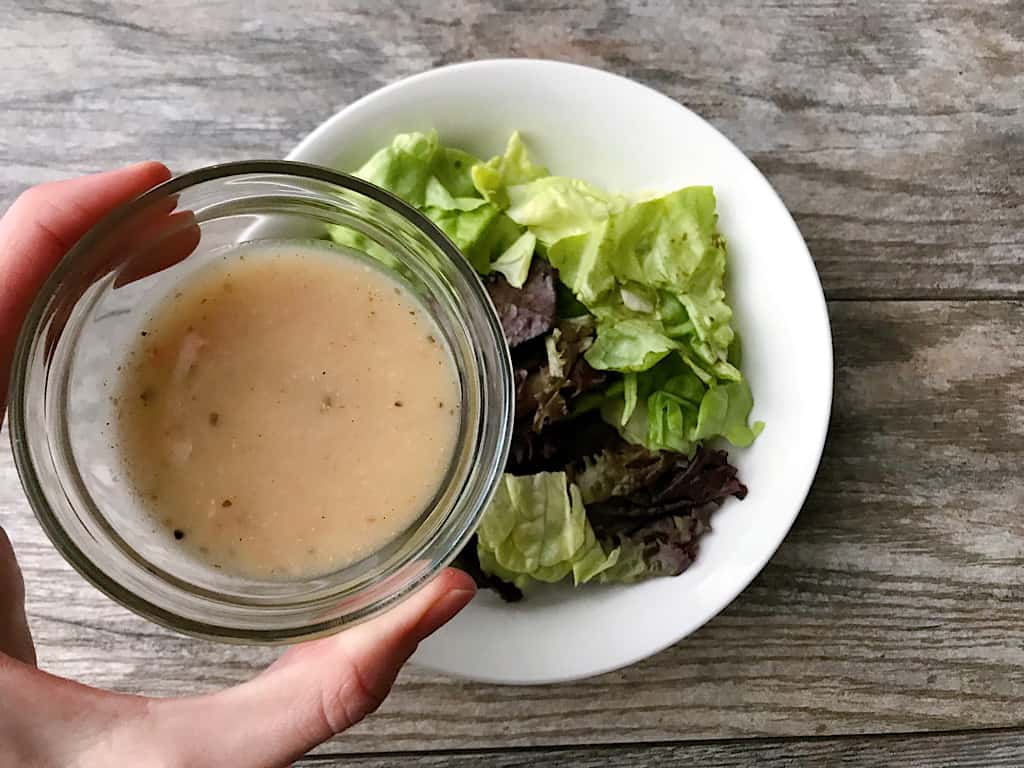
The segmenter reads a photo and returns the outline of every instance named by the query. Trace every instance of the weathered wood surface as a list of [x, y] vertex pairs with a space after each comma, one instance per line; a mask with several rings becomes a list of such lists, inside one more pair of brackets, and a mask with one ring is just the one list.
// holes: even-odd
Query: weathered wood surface
[[[416, 750], [710, 739], [746, 736], [798, 736], [1024, 726], [1024, 516], [1024, 485], [1018, 468], [1024, 445], [1024, 327], [1019, 302], [835, 302], [831, 307], [837, 354], [835, 418], [816, 487], [792, 532], [766, 570], [722, 615], [677, 647], [627, 670], [572, 684], [520, 689], [470, 684], [409, 669], [379, 714], [326, 748], [333, 751]], [[0, 454], [0, 509], [26, 569], [32, 622], [46, 667], [98, 685], [163, 695], [199, 690], [246, 679], [271, 658], [273, 651], [217, 645], [180, 638], [136, 618], [85, 586], [51, 550], [19, 494], [8, 451]]]
[[283, 155], [314, 126], [344, 104], [396, 78], [447, 63], [483, 57], [532, 56], [578, 61], [634, 77], [694, 108], [730, 137], [763, 169], [797, 218], [831, 297], [950, 297], [1021, 294], [1024, 179], [1024, 11], [1020, 1], [802, 0], [798, 2], [631, 0], [608, 3], [467, 1], [452, 4], [427, 1], [304, 3], [297, 0], [125, 2], [4, 2], [0, 25], [0, 198], [8, 198], [27, 183], [156, 156], [180, 171], [217, 161]]
[[[443, 2], [306, 4], [297, 1], [0, 2], [0, 208], [30, 183], [156, 156], [180, 171], [217, 161], [284, 154], [315, 124], [358, 96], [401, 76], [455, 60], [509, 55], [552, 57], [600, 66], [646, 82], [699, 111], [750, 155], [779, 190], [808, 240], [831, 302], [837, 357], [835, 416], [822, 470], [797, 525], [767, 569], [730, 608], [684, 643], [631, 669], [572, 685], [512, 689], [464, 683], [409, 669], [379, 714], [320, 753], [389, 753], [364, 764], [641, 765], [689, 760], [703, 765], [1019, 765], [1021, 732], [641, 746], [645, 742], [820, 736], [1024, 726], [1024, 479], [1024, 311], [1024, 146], [1024, 9], [1019, 0], [1000, 2], [735, 2], [502, 3], [464, 0], [454, 12]], [[5, 440], [0, 446], [0, 524], [9, 530], [26, 572], [30, 611], [43, 665], [55, 672], [116, 689], [168, 695], [208, 689], [247, 678], [273, 658], [274, 651], [202, 643], [175, 636], [127, 613], [91, 589], [56, 555], [27, 511]], [[497, 749], [509, 751], [424, 755], [423, 750]], [[573, 752], [532, 750], [580, 744]]]
[[[807, 766], [895, 768], [1019, 768], [1024, 762], [1024, 731], [1014, 730], [920, 736], [852, 737], [839, 739], [749, 740], [646, 746], [619, 746], [448, 753], [425, 753], [416, 755], [414, 764], [420, 768], [477, 768], [482, 765], [491, 768], [661, 768], [665, 766], [698, 766], [704, 768], [803, 768]], [[395, 765], [408, 765], [413, 760], [408, 754], [349, 757], [328, 756], [309, 758], [298, 763], [304, 768], [325, 768], [332, 766], [351, 768], [390, 768]]]

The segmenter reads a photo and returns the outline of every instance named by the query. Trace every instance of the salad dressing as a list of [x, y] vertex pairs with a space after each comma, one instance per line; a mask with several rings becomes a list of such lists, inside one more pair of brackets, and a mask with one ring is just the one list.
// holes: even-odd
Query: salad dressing
[[460, 384], [452, 357], [436, 324], [413, 295], [377, 268], [326, 245], [243, 245], [191, 277], [155, 311], [125, 362], [117, 404], [119, 444], [127, 476], [154, 520], [182, 550], [216, 568], [255, 578], [293, 578], [330, 572], [374, 553], [415, 522], [438, 491], [454, 454], [460, 423]]

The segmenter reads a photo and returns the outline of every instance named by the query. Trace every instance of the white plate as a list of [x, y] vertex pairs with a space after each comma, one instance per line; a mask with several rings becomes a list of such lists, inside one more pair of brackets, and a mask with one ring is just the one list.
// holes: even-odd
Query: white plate
[[716, 190], [721, 228], [730, 246], [730, 297], [744, 349], [743, 368], [755, 395], [754, 417], [768, 424], [751, 449], [730, 452], [750, 493], [744, 502], [730, 499], [713, 517], [714, 530], [702, 540], [697, 560], [682, 576], [617, 587], [552, 587], [511, 606], [484, 592], [450, 624], [422, 645], [413, 660], [422, 666], [470, 679], [511, 684], [546, 683], [587, 677], [635, 663], [686, 637], [722, 610], [762, 569], [789, 530], [808, 492], [823, 449], [831, 404], [833, 363], [829, 323], [822, 290], [809, 253], [791, 217], [765, 178], [729, 140], [691, 111], [655, 91], [624, 78], [585, 67], [538, 60], [493, 60], [450, 66], [405, 79], [362, 98], [318, 127], [288, 157], [351, 171], [400, 131], [437, 129], [443, 142], [485, 157], [500, 153], [510, 132], [520, 129], [534, 158], [558, 174], [579, 177], [616, 191], [669, 190], [690, 184], [712, 184]]

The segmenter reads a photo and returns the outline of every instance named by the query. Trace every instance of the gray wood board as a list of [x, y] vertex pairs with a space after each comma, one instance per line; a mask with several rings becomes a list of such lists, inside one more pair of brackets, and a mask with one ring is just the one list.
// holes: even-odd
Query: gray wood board
[[[830, 438], [815, 487], [794, 529], [762, 575], [722, 614], [681, 644], [632, 668], [572, 684], [525, 688], [478, 685], [414, 670], [405, 670], [394, 693], [376, 716], [326, 747], [329, 751], [430, 750], [783, 736], [800, 736], [1024, 726], [1019, 704], [1024, 694], [1024, 491], [1018, 464], [1024, 448], [1024, 339], [1021, 303], [1016, 301], [833, 302], [830, 307], [836, 343], [836, 397]], [[120, 609], [83, 582], [56, 554], [29, 513], [5, 444], [0, 454], [0, 523], [10, 532], [26, 573], [29, 608], [44, 668], [116, 690], [165, 695], [192, 693], [247, 679], [276, 655], [273, 650], [212, 644], [175, 636]]]
[[1, 2], [0, 52], [4, 73], [0, 99], [0, 205], [31, 183], [148, 158], [162, 159], [179, 171], [226, 160], [283, 155], [316, 124], [356, 98], [395, 79], [443, 64], [475, 58], [525, 56], [561, 59], [605, 68], [649, 84], [704, 115], [754, 160], [778, 189], [805, 235], [830, 298], [1020, 296], [1024, 282], [1024, 119], [1024, 13], [1020, 2], [803, 0], [799, 2], [634, 0], [608, 3], [470, 1], [452, 4], [412, 0], [388, 3], [170, 0], [166, 2]]
[[801, 768], [805, 766], [820, 766], [826, 768], [875, 768], [893, 766], [901, 768], [1019, 768], [1024, 762], [1024, 730], [1006, 730], [915, 735], [778, 740], [747, 740], [670, 744], [540, 749], [420, 753], [414, 757], [404, 754], [365, 756], [319, 756], [300, 761], [298, 765], [310, 768], [341, 766], [352, 768], [388, 768], [396, 764], [409, 764], [413, 759], [420, 768], [615, 768], [659, 768], [666, 765], [696, 765], [702, 768]]

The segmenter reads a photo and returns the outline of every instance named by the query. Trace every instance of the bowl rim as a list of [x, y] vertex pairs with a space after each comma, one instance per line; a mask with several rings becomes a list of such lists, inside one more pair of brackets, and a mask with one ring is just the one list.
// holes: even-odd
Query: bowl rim
[[[306, 624], [271, 628], [238, 628], [189, 618], [158, 604], [119, 583], [89, 557], [60, 524], [43, 489], [29, 443], [26, 419], [27, 382], [30, 359], [49, 306], [79, 257], [154, 200], [166, 198], [188, 188], [219, 179], [263, 174], [299, 178], [326, 183], [361, 194], [402, 216], [448, 258], [482, 308], [488, 328], [497, 339], [504, 340], [498, 316], [480, 280], [451, 240], [424, 214], [395, 195], [356, 176], [314, 164], [294, 160], [258, 159], [213, 164], [174, 176], [109, 211], [67, 250], [47, 277], [31, 305], [16, 340], [9, 387], [9, 438], [19, 479], [37, 521], [62, 557], [88, 582], [123, 607], [144, 618], [169, 629], [195, 637], [231, 643], [279, 644], [307, 640], [337, 632], [373, 617], [411, 596], [449, 565], [470, 539], [500, 480], [510, 445], [514, 401], [510, 353], [504, 344], [495, 357], [502, 372], [503, 407], [499, 412], [496, 462], [484, 477], [485, 491], [474, 514], [462, 520], [450, 549], [379, 599], [372, 600], [343, 615]], [[480, 424], [494, 417], [496, 403], [480, 408]], [[383, 574], [376, 584], [385, 583], [400, 571]], [[402, 570], [411, 564], [410, 560], [401, 564]], [[437, 535], [446, 529], [440, 525]]]
[[358, 114], [397, 93], [430, 82], [486, 70], [494, 77], [514, 69], [532, 72], [539, 81], [541, 72], [546, 76], [561, 72], [603, 78], [611, 85], [641, 90], [654, 99], [698, 122], [731, 149], [742, 163], [748, 166], [764, 184], [765, 189], [779, 206], [786, 226], [800, 245], [793, 258], [802, 257], [817, 290], [807, 297], [821, 325], [824, 341], [821, 360], [816, 361], [820, 368], [825, 406], [819, 418], [819, 428], [807, 436], [808, 455], [813, 454], [813, 470], [797, 485], [799, 501], [777, 526], [776, 533], [764, 547], [760, 556], [749, 560], [741, 575], [735, 578], [726, 598], [699, 620], [682, 622], [681, 628], [656, 642], [644, 644], [641, 650], [624, 655], [619, 659], [579, 673], [512, 677], [508, 675], [464, 674], [424, 659], [421, 651], [412, 658], [414, 662], [428, 669], [479, 682], [502, 684], [548, 684], [583, 679], [624, 668], [655, 655], [676, 644], [712, 620], [745, 591], [773, 557], [792, 528], [806, 501], [820, 466], [830, 425], [834, 393], [834, 347], [826, 298], [812, 257], [800, 230], [777, 190], [748, 156], [715, 126], [692, 109], [656, 89], [625, 76], [594, 67], [555, 59], [500, 57], [451, 63], [398, 79], [368, 93], [328, 117], [308, 133], [286, 156], [290, 160], [301, 160], [305, 156], [323, 149], [325, 143], [344, 131], [343, 125]]

